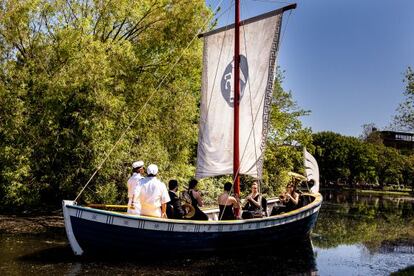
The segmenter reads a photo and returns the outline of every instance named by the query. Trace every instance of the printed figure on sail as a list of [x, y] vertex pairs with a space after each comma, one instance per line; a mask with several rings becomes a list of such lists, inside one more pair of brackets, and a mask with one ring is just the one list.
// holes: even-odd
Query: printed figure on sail
[[[221, 82], [221, 92], [223, 97], [226, 101], [229, 106], [233, 108], [234, 106], [234, 86], [233, 88], [234, 81], [233, 76], [234, 78], [234, 60], [230, 63], [229, 63], [224, 72]], [[249, 76], [249, 71], [247, 59], [244, 55], [240, 55], [240, 68], [241, 72], [240, 77], [240, 101], [242, 100], [246, 86]]]
[[[240, 125], [239, 129], [240, 165], [239, 173], [259, 178], [262, 171], [262, 157], [268, 129], [268, 122], [273, 90], [274, 74], [280, 34], [282, 13], [276, 13], [258, 20], [247, 20], [241, 23], [240, 30], [240, 88], [241, 98], [239, 108]], [[233, 111], [234, 101], [233, 88], [234, 63], [222, 62], [234, 59], [234, 28], [222, 28], [203, 35], [204, 41], [202, 88], [202, 95], [199, 134], [196, 177], [201, 178], [229, 174], [233, 174], [233, 134], [232, 130], [234, 124]]]

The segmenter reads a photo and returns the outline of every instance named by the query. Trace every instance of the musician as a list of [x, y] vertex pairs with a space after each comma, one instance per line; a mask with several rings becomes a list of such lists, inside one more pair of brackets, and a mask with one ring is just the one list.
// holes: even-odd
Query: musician
[[208, 220], [208, 216], [198, 208], [203, 206], [202, 193], [196, 189], [196, 187], [198, 183], [198, 181], [194, 179], [191, 179], [189, 183], [188, 189], [188, 193], [191, 199], [191, 204], [194, 208], [195, 209], [195, 213], [193, 217], [192, 217], [188, 219], [195, 220]]
[[296, 192], [296, 186], [292, 183], [291, 183], [287, 185], [286, 192], [284, 193], [279, 197], [281, 201], [286, 207], [291, 207], [286, 209], [292, 210], [296, 208], [299, 202], [299, 193]]
[[219, 209], [220, 210], [219, 215], [219, 220], [235, 220], [236, 218], [235, 214], [234, 213], [234, 208], [240, 208], [239, 202], [238, 201], [234, 196], [230, 196], [230, 192], [232, 187], [232, 183], [228, 182], [227, 181], [224, 185], [224, 190], [222, 194], [218, 197]]
[[280, 203], [283, 205], [279, 206], [275, 206], [272, 211], [271, 215], [275, 215], [291, 211], [297, 208], [299, 203], [299, 194], [296, 190], [296, 187], [294, 183], [289, 183], [286, 188], [286, 191], [279, 196]]
[[262, 197], [258, 190], [258, 184], [255, 180], [255, 182], [253, 182], [251, 188], [251, 192], [246, 198], [246, 202], [242, 209], [243, 209], [242, 218], [245, 219], [250, 219], [256, 217], [262, 217], [266, 207], [267, 207], [266, 200], [263, 196]]

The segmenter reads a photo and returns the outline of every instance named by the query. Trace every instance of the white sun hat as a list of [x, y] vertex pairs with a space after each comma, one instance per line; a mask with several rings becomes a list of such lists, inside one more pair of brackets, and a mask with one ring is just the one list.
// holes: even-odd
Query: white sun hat
[[150, 175], [157, 175], [158, 171], [158, 169], [157, 165], [153, 164], [150, 164], [147, 168], [147, 174]]
[[132, 166], [134, 169], [143, 167], [144, 166], [144, 162], [140, 160], [141, 161], [136, 161], [132, 163]]

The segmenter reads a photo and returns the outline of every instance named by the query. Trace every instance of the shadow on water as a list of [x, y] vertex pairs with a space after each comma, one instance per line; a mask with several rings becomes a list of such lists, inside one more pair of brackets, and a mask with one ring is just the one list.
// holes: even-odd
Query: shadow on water
[[29, 263], [47, 263], [49, 264], [68, 263], [80, 261], [73, 253], [68, 245], [62, 245], [39, 250], [26, 255], [17, 258], [19, 261]]
[[69, 246], [65, 245], [43, 249], [19, 257], [18, 262], [22, 266], [39, 268], [38, 272], [42, 272], [42, 268], [49, 269], [53, 267], [52, 272], [68, 275], [78, 275], [86, 273], [103, 275], [116, 274], [162, 274], [235, 274], [288, 275], [313, 275], [316, 271], [316, 264], [312, 242], [308, 239], [293, 242], [282, 245], [272, 245], [251, 249], [244, 251], [221, 253], [206, 253], [189, 256], [163, 256], [161, 251], [158, 256], [149, 256], [141, 257], [102, 254], [98, 255], [78, 257], [74, 256]]

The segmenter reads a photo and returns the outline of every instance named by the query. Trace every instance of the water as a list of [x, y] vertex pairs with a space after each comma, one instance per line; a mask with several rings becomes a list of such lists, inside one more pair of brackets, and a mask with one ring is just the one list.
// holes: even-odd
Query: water
[[53, 275], [114, 275], [137, 274], [148, 275], [161, 274], [172, 275], [205, 274], [239, 274], [250, 275], [254, 274], [267, 275], [281, 274], [286, 275], [388, 275], [399, 270], [408, 269], [408, 275], [414, 274], [414, 198], [329, 193], [325, 195], [325, 200], [316, 226], [310, 240], [291, 242], [283, 246], [270, 245], [255, 251], [237, 252], [230, 254], [212, 256], [212, 254], [174, 258], [165, 258], [162, 253], [143, 259], [125, 256], [106, 256], [82, 258], [73, 256], [63, 231], [56, 233], [37, 236], [7, 235], [0, 236], [0, 275], [32, 275], [36, 274]]
[[312, 238], [314, 246], [318, 271], [320, 275], [388, 275], [393, 272], [406, 268], [411, 267], [411, 274], [414, 274], [414, 230], [414, 198], [408, 197], [376, 196], [367, 194], [343, 193], [326, 193], [324, 197], [324, 203]]

